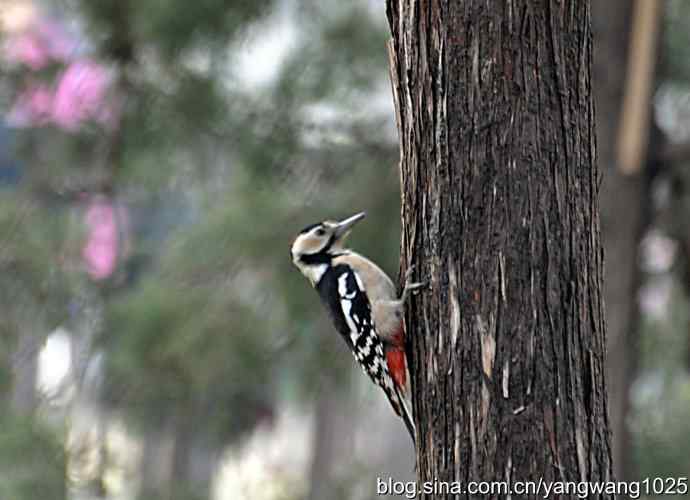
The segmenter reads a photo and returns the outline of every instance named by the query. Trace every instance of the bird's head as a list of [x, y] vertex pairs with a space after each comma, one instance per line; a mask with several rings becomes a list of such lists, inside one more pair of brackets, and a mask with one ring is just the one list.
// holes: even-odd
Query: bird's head
[[344, 244], [353, 226], [365, 217], [365, 213], [361, 212], [340, 221], [333, 221], [327, 220], [307, 226], [297, 236], [291, 246], [291, 255], [293, 262], [310, 281], [313, 285], [317, 284], [330, 263], [330, 260], [344, 249]]

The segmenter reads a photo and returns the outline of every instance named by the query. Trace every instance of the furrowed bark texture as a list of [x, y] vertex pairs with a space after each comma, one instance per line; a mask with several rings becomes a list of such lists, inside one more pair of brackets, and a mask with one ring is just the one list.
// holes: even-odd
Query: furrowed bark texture
[[[414, 298], [407, 313], [415, 413], [418, 427], [418, 481], [545, 480], [598, 481], [612, 478], [604, 374], [605, 336], [602, 299], [603, 270], [597, 197], [600, 180], [595, 161], [595, 137], [591, 82], [592, 46], [589, 0], [387, 0], [387, 12], [392, 33], [390, 48], [391, 73], [401, 144], [402, 213], [403, 217], [402, 268], [416, 264], [415, 278], [430, 280], [430, 289]], [[447, 498], [445, 494], [429, 494], [422, 498]]]

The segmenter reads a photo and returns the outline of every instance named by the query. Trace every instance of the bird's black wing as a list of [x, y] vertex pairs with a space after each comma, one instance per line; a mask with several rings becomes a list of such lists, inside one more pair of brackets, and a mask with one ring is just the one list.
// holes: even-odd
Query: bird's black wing
[[336, 265], [328, 269], [317, 285], [317, 289], [331, 316], [336, 328], [345, 341], [365, 373], [384, 390], [394, 410], [404, 421], [413, 440], [415, 439], [415, 429], [411, 414], [399, 389], [395, 384], [386, 363], [383, 343], [376, 331], [372, 316], [371, 304], [361, 279], [348, 265]]

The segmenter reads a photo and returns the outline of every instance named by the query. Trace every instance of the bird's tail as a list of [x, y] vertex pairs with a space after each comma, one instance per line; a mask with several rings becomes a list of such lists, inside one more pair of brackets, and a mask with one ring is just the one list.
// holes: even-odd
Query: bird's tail
[[413, 441], [413, 445], [416, 445], [416, 429], [412, 415], [411, 409], [405, 397], [396, 385], [394, 389], [397, 397], [399, 408], [399, 415], [403, 420]]

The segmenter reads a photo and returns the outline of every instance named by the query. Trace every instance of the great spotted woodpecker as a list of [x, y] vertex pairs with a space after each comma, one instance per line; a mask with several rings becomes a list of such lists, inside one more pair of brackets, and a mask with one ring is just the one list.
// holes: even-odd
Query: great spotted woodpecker
[[408, 270], [402, 295], [397, 297], [394, 283], [375, 263], [343, 246], [352, 227], [366, 215], [362, 212], [339, 222], [325, 221], [310, 225], [301, 231], [291, 246], [291, 255], [293, 262], [318, 292], [331, 317], [337, 330], [342, 336], [365, 373], [383, 389], [396, 414], [402, 418], [413, 440], [416, 434], [409, 403], [410, 393], [409, 375], [405, 350], [405, 336], [403, 320], [403, 306], [410, 292], [424, 285], [424, 283], [410, 283], [411, 273]]

